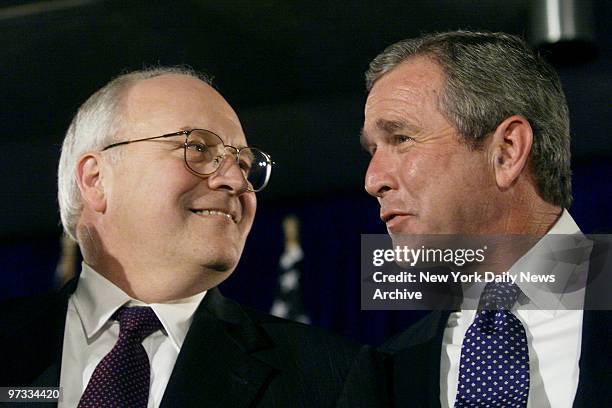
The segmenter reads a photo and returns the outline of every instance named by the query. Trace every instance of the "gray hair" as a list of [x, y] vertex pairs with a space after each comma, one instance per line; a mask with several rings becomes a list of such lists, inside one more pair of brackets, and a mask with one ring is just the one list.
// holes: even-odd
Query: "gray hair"
[[379, 78], [412, 56], [425, 56], [439, 64], [445, 75], [443, 89], [438, 102], [440, 111], [455, 126], [463, 141], [473, 148], [478, 148], [486, 137], [491, 134], [502, 121], [512, 115], [521, 115], [528, 120], [533, 130], [533, 142], [529, 160], [529, 167], [534, 177], [539, 193], [544, 200], [555, 205], [569, 208], [572, 202], [571, 183], [569, 115], [567, 104], [558, 75], [544, 59], [532, 51], [522, 39], [512, 35], [501, 33], [455, 31], [425, 35], [417, 38], [400, 41], [388, 47], [371, 62], [365, 76], [368, 93]]
[[[210, 85], [212, 80], [204, 75], [199, 73], [188, 67], [179, 66], [177, 67], [155, 67], [127, 73], [116, 77], [92, 95], [80, 106], [67, 131], [62, 146], [58, 169], [58, 198], [61, 221], [65, 232], [73, 241], [78, 241], [76, 227], [81, 214], [82, 208], [81, 194], [76, 181], [76, 165], [79, 158], [85, 153], [91, 151], [99, 151], [107, 145], [117, 141], [116, 137], [121, 127], [122, 111], [122, 104], [127, 91], [135, 84], [140, 81], [168, 74], [176, 74], [189, 76], [197, 78]], [[115, 152], [115, 158], [120, 154]]]

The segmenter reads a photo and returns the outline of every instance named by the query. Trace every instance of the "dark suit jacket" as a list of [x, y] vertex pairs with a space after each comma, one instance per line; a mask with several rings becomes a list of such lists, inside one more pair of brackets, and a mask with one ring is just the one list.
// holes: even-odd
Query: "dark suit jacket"
[[[273, 317], [242, 306], [223, 297], [216, 288], [210, 290], [198, 308], [175, 365], [160, 407], [334, 407], [340, 398], [342, 406], [365, 406], [352, 390], [362, 386], [367, 371], [357, 370], [345, 387], [344, 381], [355, 359], [368, 361], [373, 352], [350, 341], [313, 327]], [[11, 301], [0, 305], [0, 349], [3, 355], [0, 365], [0, 386], [58, 386], [62, 354], [63, 336], [68, 298], [76, 287], [76, 281], [72, 281], [58, 294]], [[40, 403], [32, 403], [33, 407], [43, 407]], [[15, 404], [22, 408], [26, 404]]]
[[[443, 335], [451, 311], [433, 311], [420, 321], [384, 344], [380, 350], [389, 356], [387, 369], [391, 384], [393, 405], [397, 407], [440, 407], [440, 363]], [[585, 310], [583, 317], [582, 339], [579, 365], [580, 371], [579, 382], [573, 408], [602, 407], [612, 407], [612, 318], [612, 313], [608, 310]], [[591, 255], [591, 261], [589, 269], [589, 282], [600, 276], [604, 278], [586, 287], [585, 307], [603, 307], [602, 299], [609, 299], [610, 294], [608, 277], [612, 268], [610, 256], [611, 252], [607, 244], [596, 244]]]

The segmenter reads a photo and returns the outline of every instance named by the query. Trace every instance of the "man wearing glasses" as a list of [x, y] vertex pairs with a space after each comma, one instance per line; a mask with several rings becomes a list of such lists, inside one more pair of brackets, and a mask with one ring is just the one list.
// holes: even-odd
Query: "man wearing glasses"
[[121, 75], [99, 90], [81, 106], [67, 132], [62, 149], [58, 175], [60, 214], [65, 231], [79, 244], [84, 259], [80, 276], [68, 284], [60, 295], [13, 303], [3, 308], [13, 325], [2, 337], [3, 362], [0, 386], [60, 386], [64, 391], [59, 407], [170, 407], [333, 406], [340, 397], [345, 376], [360, 349], [356, 344], [316, 329], [255, 312], [223, 297], [216, 287], [232, 273], [239, 260], [256, 212], [256, 193], [267, 186], [273, 163], [267, 153], [248, 146], [235, 110], [207, 82], [188, 69], [158, 68]]

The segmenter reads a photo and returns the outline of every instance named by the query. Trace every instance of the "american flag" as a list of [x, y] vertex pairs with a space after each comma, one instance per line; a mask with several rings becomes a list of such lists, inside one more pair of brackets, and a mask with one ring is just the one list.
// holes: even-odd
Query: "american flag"
[[283, 221], [283, 229], [285, 237], [285, 244], [284, 251], [279, 261], [279, 271], [278, 292], [271, 308], [271, 314], [280, 317], [301, 322], [306, 324], [310, 323], [310, 319], [303, 306], [301, 288], [300, 289], [301, 272], [304, 256], [299, 239], [299, 220], [295, 215], [289, 215]]

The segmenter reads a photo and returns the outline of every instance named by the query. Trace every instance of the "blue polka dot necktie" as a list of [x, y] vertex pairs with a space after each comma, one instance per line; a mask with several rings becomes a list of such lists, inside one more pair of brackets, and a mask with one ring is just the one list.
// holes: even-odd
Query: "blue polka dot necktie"
[[96, 367], [78, 405], [79, 408], [95, 408], [116, 407], [147, 408], [150, 383], [150, 363], [145, 350], [141, 343], [149, 335], [161, 328], [161, 324], [151, 307], [121, 307], [113, 316], [120, 324], [119, 338], [113, 348], [101, 361]]
[[524, 327], [520, 321], [510, 310], [521, 292], [517, 285], [507, 283], [488, 283], [482, 294], [478, 311], [474, 321], [468, 329], [462, 344], [457, 395], [454, 408], [473, 407], [487, 407], [526, 408], [529, 390], [529, 360], [527, 339]]

